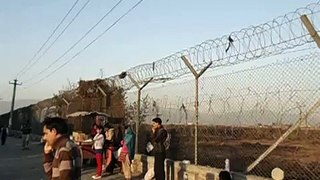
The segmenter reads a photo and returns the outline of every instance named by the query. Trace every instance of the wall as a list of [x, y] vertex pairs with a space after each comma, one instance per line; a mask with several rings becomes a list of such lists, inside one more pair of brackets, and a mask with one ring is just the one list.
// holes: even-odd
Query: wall
[[[222, 169], [213, 168], [209, 167], [192, 165], [193, 164], [186, 164], [181, 161], [174, 161], [166, 158], [165, 165], [166, 179], [169, 180], [181, 180], [185, 178], [186, 176], [188, 180], [217, 180], [219, 179], [218, 175]], [[135, 157], [132, 168], [133, 172], [137, 172], [142, 174], [146, 173], [148, 169], [152, 168], [154, 163], [154, 157], [138, 154], [136, 154]], [[232, 173], [233, 180], [272, 180], [268, 178], [267, 178], [249, 175], [245, 175], [237, 173]]]

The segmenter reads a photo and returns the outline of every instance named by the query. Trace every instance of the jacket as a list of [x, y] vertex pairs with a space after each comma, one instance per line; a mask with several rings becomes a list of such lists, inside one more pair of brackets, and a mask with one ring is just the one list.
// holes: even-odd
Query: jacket
[[43, 163], [45, 173], [47, 174], [49, 180], [80, 180], [81, 178], [81, 170], [82, 162], [81, 151], [77, 145], [67, 137], [65, 136], [61, 136], [53, 146], [54, 152], [46, 154], [44, 154], [44, 165]]
[[93, 137], [94, 143], [94, 148], [95, 150], [104, 149], [104, 138], [103, 134], [96, 134], [94, 138]]
[[156, 153], [165, 153], [166, 149], [165, 148], [164, 143], [167, 137], [167, 132], [163, 127], [162, 125], [161, 127], [154, 132], [151, 138], [152, 144], [154, 147], [153, 152]]

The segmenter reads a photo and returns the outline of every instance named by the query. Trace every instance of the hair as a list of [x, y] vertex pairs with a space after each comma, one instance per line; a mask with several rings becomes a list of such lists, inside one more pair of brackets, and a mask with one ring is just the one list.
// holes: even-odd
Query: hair
[[69, 128], [68, 130], [67, 120], [59, 117], [48, 117], [42, 122], [43, 126], [44, 126], [51, 131], [53, 130], [51, 129], [54, 129], [58, 132], [56, 133], [59, 134], [65, 135], [69, 133], [68, 132]]
[[219, 180], [232, 180], [230, 173], [227, 171], [221, 171], [219, 174]]
[[161, 118], [157, 117], [153, 119], [152, 120], [152, 121], [159, 124], [160, 125], [162, 125], [162, 121]]
[[114, 128], [108, 123], [107, 122], [104, 126], [104, 128], [111, 129], [109, 128]]
[[95, 128], [103, 131], [100, 132], [100, 134], [103, 134], [104, 131], [104, 127], [99, 125]]
[[130, 129], [130, 125], [124, 125], [124, 129], [127, 130], [129, 127]]

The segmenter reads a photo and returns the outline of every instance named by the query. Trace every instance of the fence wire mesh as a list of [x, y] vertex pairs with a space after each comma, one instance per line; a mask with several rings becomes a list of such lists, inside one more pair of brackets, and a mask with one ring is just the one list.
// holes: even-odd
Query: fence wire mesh
[[[230, 159], [231, 170], [245, 172], [246, 168], [282, 136], [289, 127], [301, 118], [303, 114], [307, 114], [310, 109], [320, 98], [319, 74], [320, 62], [319, 53], [316, 52], [294, 58], [274, 61], [273, 63], [261, 66], [235, 66], [228, 72], [220, 74], [211, 71], [205, 74], [200, 78], [199, 91], [199, 118], [198, 141], [198, 164], [224, 168], [226, 158]], [[151, 118], [158, 116], [162, 118], [165, 124], [172, 134], [172, 145], [169, 153], [170, 157], [178, 160], [187, 159], [194, 161], [194, 107], [195, 103], [194, 96], [195, 83], [193, 77], [185, 77], [185, 78], [161, 84], [150, 86], [143, 90], [141, 117], [146, 123], [150, 123]], [[272, 168], [279, 167], [285, 171], [288, 179], [297, 178], [318, 179], [319, 154], [317, 150], [320, 146], [319, 141], [320, 130], [319, 111], [310, 115], [309, 118], [302, 122], [298, 128], [270, 154], [248, 173], [266, 177], [270, 177]], [[136, 91], [127, 92], [129, 103], [136, 101]], [[140, 149], [143, 153], [144, 142], [140, 142]]]
[[[301, 15], [307, 15], [319, 33], [320, 6], [319, 2], [290, 13], [258, 26], [252, 26], [216, 39], [206, 41], [194, 47], [179, 52], [154, 62], [133, 67], [120, 76], [108, 77], [107, 82], [120, 86], [127, 90], [126, 103], [126, 117], [133, 122], [137, 122], [137, 86], [141, 86], [152, 77], [152, 82], [142, 90], [141, 109], [139, 120], [141, 124], [139, 134], [139, 153], [145, 153], [145, 146], [150, 134], [150, 120], [156, 116], [161, 117], [171, 135], [171, 146], [168, 152], [168, 157], [177, 160], [187, 159], [202, 165], [224, 168], [226, 159], [230, 160], [231, 170], [270, 178], [273, 167], [279, 167], [284, 170], [286, 179], [318, 179], [320, 156], [318, 149], [320, 148], [320, 113], [319, 109], [320, 99], [319, 69], [320, 63], [319, 50], [311, 51], [317, 47], [300, 19]], [[195, 81], [194, 77], [188, 68], [180, 58], [184, 55], [190, 60], [190, 64], [198, 71], [212, 62], [212, 66], [199, 79], [199, 100], [198, 133], [195, 133], [196, 118]], [[302, 55], [302, 51], [309, 52]]]

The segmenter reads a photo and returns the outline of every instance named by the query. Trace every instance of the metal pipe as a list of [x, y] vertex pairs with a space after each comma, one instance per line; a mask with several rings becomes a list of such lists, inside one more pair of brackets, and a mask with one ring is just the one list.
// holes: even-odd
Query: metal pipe
[[135, 147], [135, 152], [137, 155], [138, 151], [138, 145], [139, 133], [140, 117], [140, 108], [141, 104], [140, 106], [141, 102], [140, 104], [141, 96], [141, 90], [143, 90], [139, 88], [138, 93], [137, 106], [137, 110], [136, 125], [136, 132]]
[[198, 78], [195, 78], [195, 116], [196, 120], [195, 125], [195, 165], [199, 164], [198, 163], [198, 130], [199, 114], [199, 106], [198, 93], [199, 95], [198, 88], [199, 84], [197, 83], [199, 83]]
[[301, 20], [307, 29], [309, 33], [316, 43], [319, 49], [320, 47], [320, 38], [317, 32], [314, 27], [314, 26], [311, 22], [307, 15], [303, 14], [305, 15], [303, 15], [299, 18], [301, 18]]
[[320, 106], [320, 100], [318, 100], [310, 109], [309, 111], [297, 120], [295, 124], [290, 127], [277, 141], [271, 146], [262, 154], [251, 164], [248, 167], [246, 171], [249, 172], [274, 150], [280, 143], [284, 140], [295, 130], [301, 125], [301, 122], [306, 121], [310, 115], [312, 115]]

